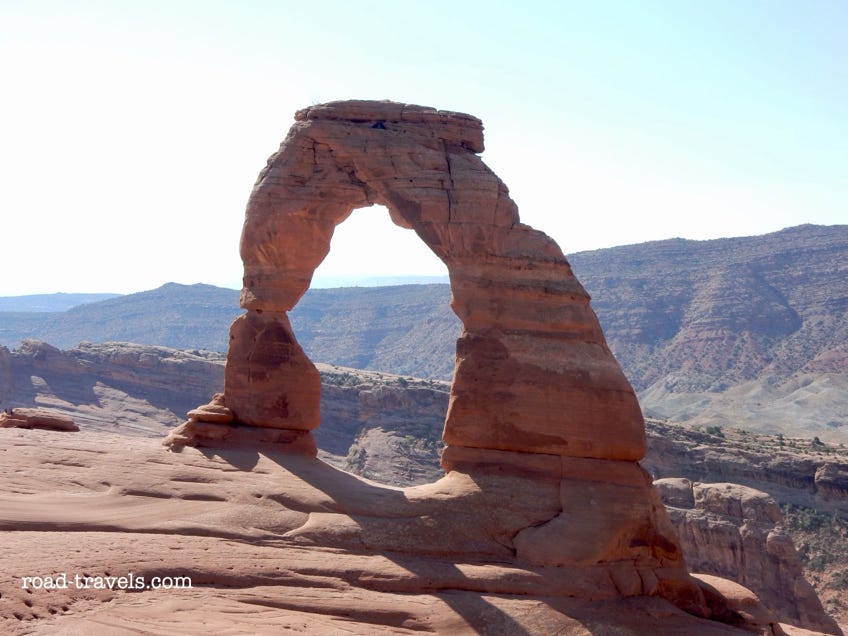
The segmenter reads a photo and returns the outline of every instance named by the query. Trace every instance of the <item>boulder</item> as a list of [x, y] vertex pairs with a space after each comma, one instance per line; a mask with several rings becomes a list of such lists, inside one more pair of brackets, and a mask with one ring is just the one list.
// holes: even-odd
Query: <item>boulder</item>
[[78, 431], [79, 428], [72, 418], [54, 411], [38, 408], [12, 408], [0, 414], [0, 428], [42, 429], [60, 431]]

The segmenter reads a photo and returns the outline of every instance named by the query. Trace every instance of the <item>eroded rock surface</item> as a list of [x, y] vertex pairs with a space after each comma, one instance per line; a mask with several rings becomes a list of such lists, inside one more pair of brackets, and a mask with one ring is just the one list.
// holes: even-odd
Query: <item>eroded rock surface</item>
[[79, 428], [72, 418], [47, 409], [25, 408], [16, 408], [0, 413], [0, 428], [10, 428], [41, 429], [61, 431], [78, 431]]
[[799, 557], [792, 540], [780, 527], [782, 515], [774, 499], [767, 494], [738, 484], [722, 483], [710, 484], [693, 482], [683, 478], [667, 478], [656, 481], [664, 502], [669, 508], [669, 516], [676, 527], [690, 568], [694, 572], [729, 578], [749, 588], [784, 622], [831, 634], [841, 634], [836, 622], [826, 614], [814, 589], [804, 577]]
[[[658, 596], [624, 596], [621, 591], [643, 585], [624, 567], [612, 576], [606, 563], [563, 568], [517, 562], [511, 553], [509, 539], [516, 530], [559, 508], [556, 481], [505, 474], [471, 474], [456, 470], [433, 484], [405, 489], [382, 486], [338, 470], [303, 454], [240, 448], [207, 450], [191, 448], [169, 455], [156, 440], [86, 431], [71, 435], [0, 429], [0, 631], [4, 634], [140, 633], [163, 634], [276, 634], [287, 631], [323, 634], [561, 634], [585, 636], [592, 634], [734, 635], [783, 633], [755, 600], [745, 606], [756, 622], [738, 618], [739, 627], [691, 615]], [[142, 589], [77, 588], [74, 576], [115, 580], [131, 575], [145, 584]], [[54, 576], [67, 575], [68, 586], [48, 589], [24, 582], [22, 578]], [[191, 588], [151, 589], [154, 577], [189, 577]]]

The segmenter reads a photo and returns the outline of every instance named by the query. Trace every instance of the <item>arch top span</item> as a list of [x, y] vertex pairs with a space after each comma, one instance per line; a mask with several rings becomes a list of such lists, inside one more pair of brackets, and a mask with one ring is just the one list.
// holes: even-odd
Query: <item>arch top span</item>
[[259, 176], [248, 203], [240, 247], [245, 269], [241, 303], [248, 312], [233, 323], [226, 372], [225, 400], [238, 422], [258, 427], [308, 431], [318, 425], [319, 381], [317, 371], [298, 345], [286, 315], [309, 286], [314, 271], [329, 251], [333, 229], [355, 209], [377, 204], [387, 207], [395, 223], [412, 229], [448, 267], [452, 289], [452, 307], [463, 322], [444, 433], [449, 448], [444, 461], [449, 463], [473, 450], [514, 451], [587, 458], [638, 460], [645, 453], [644, 424], [635, 395], [607, 346], [588, 297], [556, 243], [545, 234], [521, 223], [517, 208], [503, 182], [482, 162], [483, 125], [471, 115], [391, 102], [347, 101], [317, 105], [298, 111], [288, 135]]

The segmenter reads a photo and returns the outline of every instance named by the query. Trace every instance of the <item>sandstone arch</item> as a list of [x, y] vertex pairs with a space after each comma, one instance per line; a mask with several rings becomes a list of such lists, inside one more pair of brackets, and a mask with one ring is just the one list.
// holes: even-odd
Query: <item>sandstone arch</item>
[[504, 183], [482, 162], [483, 138], [481, 121], [468, 115], [388, 102], [347, 101], [315, 106], [299, 111], [288, 135], [261, 173], [249, 200], [240, 249], [245, 268], [241, 304], [248, 311], [232, 326], [225, 387], [226, 403], [238, 422], [257, 427], [307, 432], [318, 425], [319, 376], [297, 343], [286, 316], [309, 286], [312, 274], [328, 252], [333, 229], [355, 209], [376, 204], [386, 206], [394, 223], [413, 230], [448, 265], [452, 289], [452, 306], [465, 327], [457, 345], [457, 359], [444, 436], [450, 447], [529, 452], [578, 457], [638, 460], [644, 452], [643, 420], [634, 393], [607, 347], [587, 295], [554, 240], [522, 223]]
[[[365, 547], [455, 557], [457, 536], [464, 537], [479, 559], [506, 559], [525, 567], [544, 567], [554, 594], [593, 596], [595, 583], [612, 595], [660, 595], [699, 615], [709, 614], [702, 591], [686, 571], [678, 542], [649, 476], [638, 463], [645, 450], [644, 423], [635, 395], [607, 346], [587, 295], [554, 240], [522, 223], [506, 187], [478, 156], [483, 149], [482, 122], [468, 115], [388, 102], [346, 101], [315, 106], [298, 112], [292, 129], [260, 175], [249, 200], [240, 248], [245, 270], [241, 305], [248, 311], [231, 326], [224, 390], [209, 404], [189, 412], [189, 421], [173, 431], [165, 444], [209, 446], [278, 443], [293, 452], [317, 454], [310, 431], [319, 425], [319, 375], [293, 335], [287, 314], [309, 286], [311, 275], [328, 251], [333, 228], [357, 208], [382, 203], [395, 223], [413, 230], [448, 266], [452, 291], [451, 306], [463, 323], [445, 425], [444, 479], [401, 495], [402, 509], [385, 511], [385, 498], [356, 503], [361, 514], [314, 520], [286, 537], [356, 550]], [[468, 523], [439, 515], [447, 530], [433, 533], [434, 511], [466, 511], [469, 501], [480, 507]], [[557, 587], [558, 577], [590, 586], [583, 592]]]

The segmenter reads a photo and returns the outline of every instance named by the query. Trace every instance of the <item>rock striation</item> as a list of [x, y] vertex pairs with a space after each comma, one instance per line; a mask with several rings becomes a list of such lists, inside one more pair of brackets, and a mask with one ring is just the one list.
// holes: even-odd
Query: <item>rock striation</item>
[[179, 423], [187, 410], [210, 393], [223, 387], [223, 355], [207, 352], [188, 352], [158, 347], [115, 342], [102, 344], [82, 343], [76, 348], [63, 351], [49, 344], [34, 340], [26, 340], [14, 351], [0, 346], [0, 400], [3, 408], [11, 408], [17, 411], [24, 408], [49, 408], [51, 412], [69, 417], [82, 427], [104, 430], [120, 430], [123, 434], [160, 436]]
[[789, 504], [844, 516], [848, 515], [848, 455], [843, 448], [825, 446], [808, 439], [779, 436], [762, 436], [739, 430], [720, 431], [720, 436], [678, 425], [648, 421], [649, 449], [642, 463], [656, 478], [685, 477], [693, 481], [735, 483], [766, 492], [780, 504]]
[[[462, 323], [444, 427], [442, 465], [448, 475], [400, 500], [419, 502], [413, 511], [405, 504], [377, 515], [368, 502], [360, 511], [321, 515], [286, 535], [292, 540], [350, 551], [410, 551], [448, 558], [457, 550], [480, 563], [501, 562], [551, 570], [551, 593], [584, 598], [659, 596], [695, 615], [728, 619], [734, 616], [722, 598], [688, 575], [680, 547], [650, 476], [638, 463], [646, 451], [644, 420], [633, 390], [607, 345], [589, 298], [554, 240], [522, 223], [505, 185], [478, 157], [483, 148], [482, 122], [470, 115], [390, 102], [347, 101], [318, 105], [297, 112], [290, 132], [259, 176], [248, 203], [240, 247], [244, 270], [241, 306], [248, 311], [231, 325], [224, 392], [165, 440], [170, 447], [274, 443], [311, 457], [317, 453], [310, 434], [320, 423], [320, 376], [294, 335], [288, 315], [309, 286], [314, 271], [328, 253], [334, 228], [358, 208], [383, 204], [397, 225], [413, 230], [447, 266], [451, 282], [451, 306]], [[467, 516], [466, 487], [470, 485], [487, 513]], [[556, 587], [564, 579], [582, 582], [586, 589]], [[438, 501], [439, 509], [457, 511], [447, 518], [428, 510]], [[389, 524], [382, 518], [387, 512], [402, 519]]]

